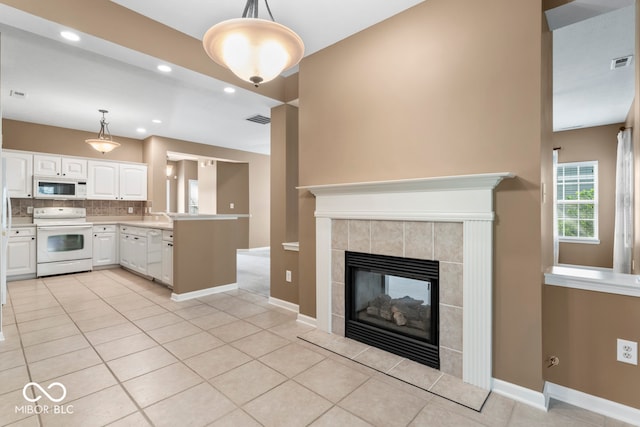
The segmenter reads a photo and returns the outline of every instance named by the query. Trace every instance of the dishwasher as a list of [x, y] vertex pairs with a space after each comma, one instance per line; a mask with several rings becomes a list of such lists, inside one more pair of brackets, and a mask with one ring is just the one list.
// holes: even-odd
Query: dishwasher
[[147, 231], [147, 274], [158, 281], [162, 281], [162, 235], [163, 237], [162, 230], [152, 229]]

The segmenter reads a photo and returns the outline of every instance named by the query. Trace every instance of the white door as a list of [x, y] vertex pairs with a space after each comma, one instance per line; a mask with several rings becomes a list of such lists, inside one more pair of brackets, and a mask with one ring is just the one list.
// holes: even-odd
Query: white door
[[94, 233], [93, 246], [93, 266], [100, 266], [117, 264], [116, 257], [116, 233]]
[[120, 164], [120, 176], [119, 195], [121, 200], [146, 200], [147, 196], [147, 165], [140, 165]]
[[35, 252], [36, 248], [35, 236], [28, 236], [26, 237], [13, 237], [9, 239], [7, 255], [7, 276], [31, 274], [36, 273], [36, 256]]
[[145, 237], [133, 236], [133, 245], [135, 264], [135, 270], [143, 274], [147, 274], [147, 240]]
[[3, 157], [6, 158], [6, 185], [10, 197], [15, 198], [31, 198], [33, 185], [33, 154], [3, 151]]
[[120, 265], [129, 268], [133, 268], [131, 257], [133, 252], [131, 248], [132, 240], [133, 236], [126, 234], [121, 233], [120, 238]]
[[162, 256], [162, 276], [161, 281], [171, 286], [173, 285], [173, 243], [164, 241], [163, 243]]
[[34, 168], [34, 175], [39, 176], [61, 176], [61, 156], [50, 156], [37, 154], [33, 156]]
[[88, 161], [87, 195], [87, 199], [106, 200], [114, 200], [118, 199], [119, 165], [118, 163], [91, 161]]
[[61, 172], [63, 177], [82, 179], [87, 179], [87, 159], [78, 159], [74, 158], [62, 157], [61, 162]]

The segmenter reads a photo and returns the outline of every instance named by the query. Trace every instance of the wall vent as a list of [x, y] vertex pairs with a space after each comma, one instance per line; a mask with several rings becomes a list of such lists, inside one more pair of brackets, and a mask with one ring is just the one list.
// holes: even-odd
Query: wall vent
[[262, 124], [269, 124], [270, 122], [270, 118], [268, 117], [257, 114], [257, 115], [247, 118], [248, 121], [257, 123]]
[[631, 65], [632, 61], [633, 55], [617, 58], [615, 58], [611, 60], [611, 67], [610, 65], [611, 70], [628, 67]]
[[10, 96], [13, 97], [21, 99], [25, 99], [27, 96], [28, 95], [24, 92], [19, 91], [15, 90], [10, 90]]

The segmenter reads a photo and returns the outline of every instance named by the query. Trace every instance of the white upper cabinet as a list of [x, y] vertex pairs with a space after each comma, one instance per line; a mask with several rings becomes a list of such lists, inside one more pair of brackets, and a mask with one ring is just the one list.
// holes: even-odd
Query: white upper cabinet
[[88, 165], [87, 194], [87, 199], [106, 200], [146, 200], [147, 194], [147, 166], [145, 165], [95, 161], [89, 160]]
[[120, 199], [127, 200], [147, 200], [147, 165], [120, 164], [119, 175], [119, 191]]
[[33, 156], [31, 153], [19, 152], [14, 152], [7, 150], [3, 150], [2, 157], [6, 159], [6, 183], [9, 196], [15, 198], [31, 198], [33, 186]]
[[34, 166], [34, 175], [39, 176], [61, 176], [61, 156], [50, 156], [37, 154], [33, 156]]
[[88, 163], [86, 159], [82, 159], [66, 157], [62, 157], [61, 162], [61, 166], [62, 176], [70, 178], [87, 179], [87, 165]]
[[112, 162], [105, 162], [88, 160], [88, 167], [87, 192], [87, 199], [106, 200], [115, 200], [119, 199], [119, 164]]
[[56, 156], [50, 155], [34, 154], [34, 174], [37, 176], [56, 176], [69, 178], [86, 179], [87, 177], [87, 160], [78, 158]]

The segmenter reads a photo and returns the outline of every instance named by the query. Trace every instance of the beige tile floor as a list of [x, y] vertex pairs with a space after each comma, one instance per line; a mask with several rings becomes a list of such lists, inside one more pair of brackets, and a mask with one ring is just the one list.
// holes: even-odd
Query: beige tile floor
[[[171, 302], [167, 289], [119, 269], [9, 283], [9, 302], [4, 309], [4, 332], [7, 340], [0, 343], [0, 425], [33, 426], [200, 426], [368, 426], [621, 426], [625, 424], [555, 401], [549, 412], [545, 413], [491, 393], [481, 414], [301, 340], [296, 337], [312, 329], [296, 322], [294, 314], [269, 305], [266, 297], [244, 289], [179, 303]], [[35, 404], [25, 401], [23, 389], [28, 382], [37, 382], [44, 388], [57, 381], [66, 387], [67, 396], [56, 405], [35, 388], [27, 388], [27, 396], [33, 399], [36, 393], [43, 397]], [[72, 412], [31, 415], [17, 411], [15, 406], [54, 410], [54, 405]], [[53, 398], [60, 396], [60, 387], [54, 385], [49, 391]]]

